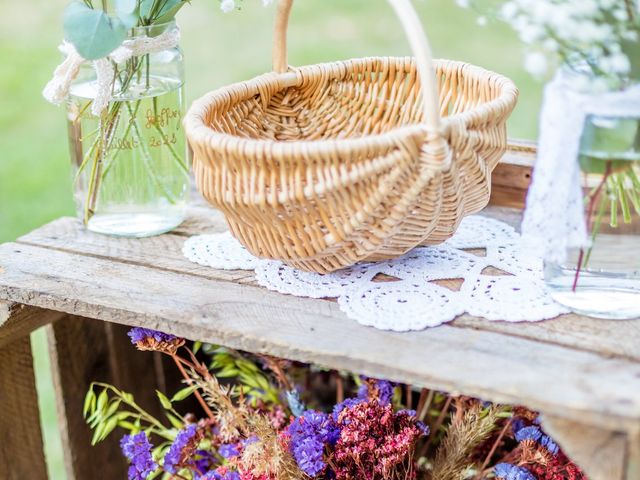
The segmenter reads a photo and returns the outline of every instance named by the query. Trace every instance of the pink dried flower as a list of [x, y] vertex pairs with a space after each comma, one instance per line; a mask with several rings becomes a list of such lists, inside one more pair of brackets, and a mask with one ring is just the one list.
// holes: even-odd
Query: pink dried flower
[[376, 479], [390, 480], [398, 477], [407, 478], [407, 473], [412, 471], [411, 458], [415, 444], [424, 433], [412, 412], [402, 411], [395, 414], [391, 405], [382, 405], [376, 400], [370, 400], [344, 410], [338, 415], [338, 425], [341, 429], [340, 437], [335, 447], [331, 462], [338, 480], [350, 480], [356, 478], [365, 480]]

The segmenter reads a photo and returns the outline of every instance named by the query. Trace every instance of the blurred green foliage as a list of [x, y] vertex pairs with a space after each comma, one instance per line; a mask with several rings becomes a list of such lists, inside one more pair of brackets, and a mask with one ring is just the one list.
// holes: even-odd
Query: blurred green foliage
[[[31, 0], [25, 3], [2, 0], [3, 14], [0, 18], [0, 88], [2, 101], [0, 111], [0, 242], [9, 241], [59, 216], [74, 214], [64, 110], [45, 103], [40, 92], [61, 58], [56, 49], [62, 35], [61, 16], [66, 0]], [[187, 68], [187, 97], [191, 100], [214, 88], [268, 71], [270, 67], [270, 38], [274, 7], [263, 9], [259, 0], [245, 0], [241, 11], [225, 15], [220, 12], [217, 0], [194, 0], [177, 16], [182, 29]], [[409, 51], [401, 29], [385, 0], [297, 0], [290, 25], [290, 64], [297, 65], [369, 55], [407, 55]], [[478, 27], [473, 12], [458, 8], [453, 0], [414, 0], [426, 27], [436, 56], [468, 61], [507, 75], [517, 83], [522, 93], [519, 105], [510, 122], [510, 137], [535, 138], [541, 86], [522, 70], [522, 47], [506, 26], [498, 24]], [[37, 361], [44, 413], [43, 419], [53, 480], [64, 479], [46, 356], [41, 355], [45, 340], [40, 331], [36, 336]]]

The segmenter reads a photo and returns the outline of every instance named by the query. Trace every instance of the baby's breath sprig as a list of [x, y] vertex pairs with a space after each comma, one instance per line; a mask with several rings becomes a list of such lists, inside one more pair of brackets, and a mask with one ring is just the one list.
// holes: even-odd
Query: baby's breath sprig
[[600, 91], [625, 87], [640, 80], [640, 0], [501, 0], [496, 3], [489, 0], [456, 0], [459, 6], [475, 9], [509, 24], [526, 46], [527, 51], [524, 62], [525, 69], [535, 76], [541, 77], [548, 74], [554, 61], [589, 74], [582, 77], [584, 88]]

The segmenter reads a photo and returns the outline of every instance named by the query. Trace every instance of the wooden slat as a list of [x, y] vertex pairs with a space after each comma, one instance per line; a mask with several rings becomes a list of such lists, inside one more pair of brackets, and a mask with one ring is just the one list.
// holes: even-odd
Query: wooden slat
[[40, 421], [31, 349], [30, 338], [26, 335], [0, 347], [0, 478], [8, 480], [46, 480], [47, 474]]
[[[91, 233], [83, 230], [75, 219], [60, 219], [21, 238], [19, 242], [89, 255], [120, 262], [124, 262], [219, 280], [228, 280], [248, 284], [255, 284], [253, 272], [243, 271], [228, 272], [199, 266], [185, 259], [181, 252], [185, 238], [178, 235], [167, 235], [138, 240], [134, 239], [126, 240]], [[608, 321], [571, 315], [549, 321], [534, 323], [524, 323], [490, 322], [465, 315], [454, 321], [455, 326], [502, 333], [547, 343], [555, 344], [595, 352], [608, 357], [617, 357], [640, 360], [640, 321]], [[208, 222], [208, 232], [224, 231], [225, 225], [221, 215], [216, 210], [200, 208], [191, 211], [190, 220], [191, 225], [202, 225]], [[483, 214], [496, 218], [518, 227], [521, 215], [519, 211], [507, 208], [489, 207]]]
[[[627, 451], [627, 434], [604, 430], [556, 417], [543, 415], [543, 427], [562, 448], [565, 453], [587, 473], [589, 480], [626, 480], [626, 474], [628, 458]], [[637, 477], [628, 477], [630, 480]]]
[[162, 409], [156, 397], [156, 389], [165, 388], [157, 379], [155, 355], [148, 352], [138, 352], [126, 336], [127, 328], [121, 325], [73, 316], [66, 316], [48, 328], [51, 359], [66, 469], [69, 480], [83, 480], [92, 478], [125, 479], [127, 467], [118, 445], [122, 432], [116, 432], [93, 448], [90, 444], [92, 433], [82, 416], [84, 398], [91, 381], [108, 382], [125, 391], [132, 393], [140, 406], [158, 418], [162, 418]]
[[529, 142], [525, 142], [511, 141], [510, 148], [492, 174], [492, 192], [490, 202], [493, 205], [497, 205], [522, 209], [525, 205], [526, 195], [531, 181], [536, 152], [535, 145]]
[[57, 320], [62, 314], [25, 305], [0, 301], [0, 347], [18, 340], [29, 335], [33, 331], [42, 326]]
[[503, 403], [523, 403], [551, 414], [578, 419], [584, 422], [618, 427], [640, 420], [640, 364], [496, 333], [447, 326], [409, 334], [396, 334], [363, 327], [345, 317], [333, 302], [285, 296], [258, 288], [199, 277], [24, 245], [7, 244], [0, 246], [0, 262], [7, 270], [0, 277], [0, 297], [38, 306], [131, 325], [140, 325], [169, 332], [189, 338], [218, 343], [245, 350], [264, 353], [453, 392], [460, 392]]
[[76, 317], [67, 316], [54, 324], [47, 327], [54, 385], [56, 392], [56, 400], [65, 464], [68, 480], [83, 480], [93, 478], [126, 478], [127, 466], [120, 452], [117, 438], [111, 437], [94, 447], [90, 445], [92, 433], [82, 415], [84, 398], [91, 381], [111, 381], [109, 358], [109, 351], [104, 323]]
[[640, 426], [636, 425], [635, 429], [633, 429], [628, 436], [627, 451], [626, 468], [627, 470], [625, 480], [633, 480], [640, 479]]

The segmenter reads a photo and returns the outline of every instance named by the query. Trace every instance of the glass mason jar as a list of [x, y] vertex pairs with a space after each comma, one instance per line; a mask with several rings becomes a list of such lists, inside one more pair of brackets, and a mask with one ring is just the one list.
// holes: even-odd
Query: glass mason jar
[[590, 242], [589, 247], [570, 249], [567, 253], [567, 259], [564, 264], [546, 263], [545, 268], [545, 279], [555, 300], [578, 313], [601, 318], [623, 319], [640, 317], [640, 113], [637, 118], [604, 117], [591, 115], [586, 118], [582, 134], [578, 161], [582, 172], [585, 215]]
[[[89, 230], [101, 233], [121, 236], [142, 237], [166, 232], [178, 226], [183, 220], [189, 192], [189, 169], [184, 136], [181, 123], [184, 112], [183, 87], [184, 79], [182, 51], [176, 47], [138, 57], [134, 57], [119, 65], [114, 65], [116, 72], [112, 99], [99, 118], [91, 113], [91, 104], [96, 95], [96, 73], [90, 64], [85, 64], [71, 87], [67, 110], [70, 150], [73, 167], [75, 194], [78, 215]], [[134, 28], [129, 33], [129, 38], [154, 37], [177, 27], [174, 21], [166, 24]]]

